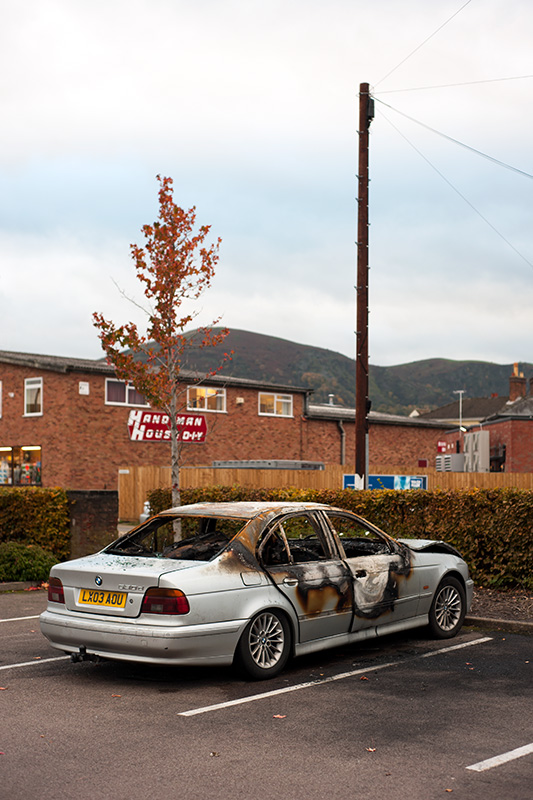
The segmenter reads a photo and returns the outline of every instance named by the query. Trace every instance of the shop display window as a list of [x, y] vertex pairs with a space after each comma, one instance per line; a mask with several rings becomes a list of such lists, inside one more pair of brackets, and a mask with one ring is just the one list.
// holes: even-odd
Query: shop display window
[[0, 446], [0, 485], [7, 486], [7, 485], [20, 486], [41, 485], [41, 447], [34, 445], [26, 445], [24, 446]]

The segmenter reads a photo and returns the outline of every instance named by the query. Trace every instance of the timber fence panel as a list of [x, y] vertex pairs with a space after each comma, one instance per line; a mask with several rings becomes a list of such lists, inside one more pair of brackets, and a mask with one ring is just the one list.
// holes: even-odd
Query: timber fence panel
[[[182, 489], [219, 485], [269, 489], [294, 487], [298, 489], [342, 489], [344, 474], [353, 474], [353, 469], [337, 465], [327, 465], [324, 470], [275, 470], [199, 467], [183, 467], [180, 471], [180, 484]], [[533, 490], [533, 473], [467, 473], [404, 469], [372, 469], [370, 474], [427, 474], [429, 490], [440, 490], [506, 488]], [[171, 486], [171, 467], [146, 467], [126, 467], [119, 469], [119, 520], [138, 521], [149, 490]]]

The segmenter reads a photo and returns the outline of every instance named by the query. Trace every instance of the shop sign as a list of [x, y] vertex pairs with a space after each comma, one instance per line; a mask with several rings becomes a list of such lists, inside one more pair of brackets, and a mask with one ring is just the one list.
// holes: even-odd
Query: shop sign
[[368, 489], [383, 489], [402, 490], [427, 489], [427, 476], [399, 475], [368, 475]]
[[[129, 436], [132, 441], [170, 441], [170, 420], [169, 415], [159, 412], [136, 410], [132, 409], [129, 414], [128, 423]], [[177, 415], [178, 435], [178, 441], [200, 443], [205, 441], [207, 430], [207, 424], [204, 415], [186, 413]]]

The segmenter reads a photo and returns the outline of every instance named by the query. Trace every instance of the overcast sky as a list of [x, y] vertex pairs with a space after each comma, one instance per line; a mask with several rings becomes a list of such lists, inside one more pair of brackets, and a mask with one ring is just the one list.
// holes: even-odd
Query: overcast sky
[[[177, 204], [196, 207], [198, 220], [223, 239], [215, 281], [198, 306], [200, 324], [222, 314], [223, 324], [354, 355], [357, 204], [358, 95], [360, 82], [368, 82], [377, 101], [370, 142], [370, 363], [385, 366], [433, 357], [501, 362], [532, 361], [533, 212], [533, 76], [533, 55], [533, 5], [527, 0], [196, 0], [0, 0], [2, 23], [0, 30], [0, 349], [95, 358], [102, 355], [91, 315], [98, 310], [116, 322], [143, 321], [139, 311], [120, 292], [142, 301], [128, 245], [143, 242], [141, 227], [157, 218], [157, 174], [173, 177]], [[507, 169], [431, 131], [429, 127], [516, 169]]]

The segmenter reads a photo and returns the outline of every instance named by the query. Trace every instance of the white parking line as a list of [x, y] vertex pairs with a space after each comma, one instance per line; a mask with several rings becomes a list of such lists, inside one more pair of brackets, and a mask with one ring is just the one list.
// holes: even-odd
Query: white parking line
[[492, 641], [492, 637], [484, 637], [473, 641], [451, 646], [410, 658], [363, 668], [295, 685], [282, 688], [208, 706], [192, 709], [182, 712], [178, 712], [178, 716], [193, 716], [247, 703], [262, 699], [329, 683], [362, 674], [366, 674], [431, 656], [441, 654], [487, 642]]
[[466, 767], [466, 769], [479, 772], [485, 771], [526, 755], [533, 753], [533, 743], [520, 747], [508, 752]]
[[31, 666], [42, 665], [40, 664], [61, 660], [66, 660], [70, 658], [70, 656], [62, 656], [60, 657], [55, 657], [43, 659], [41, 658], [37, 658], [31, 661], [26, 662], [22, 662], [0, 666], [0, 670], [5, 670], [22, 667]]
[[28, 616], [12, 618], [0, 619], [0, 623], [5, 622], [10, 622], [17, 621], [34, 619], [38, 619], [40, 615], [36, 615], [34, 616]]

